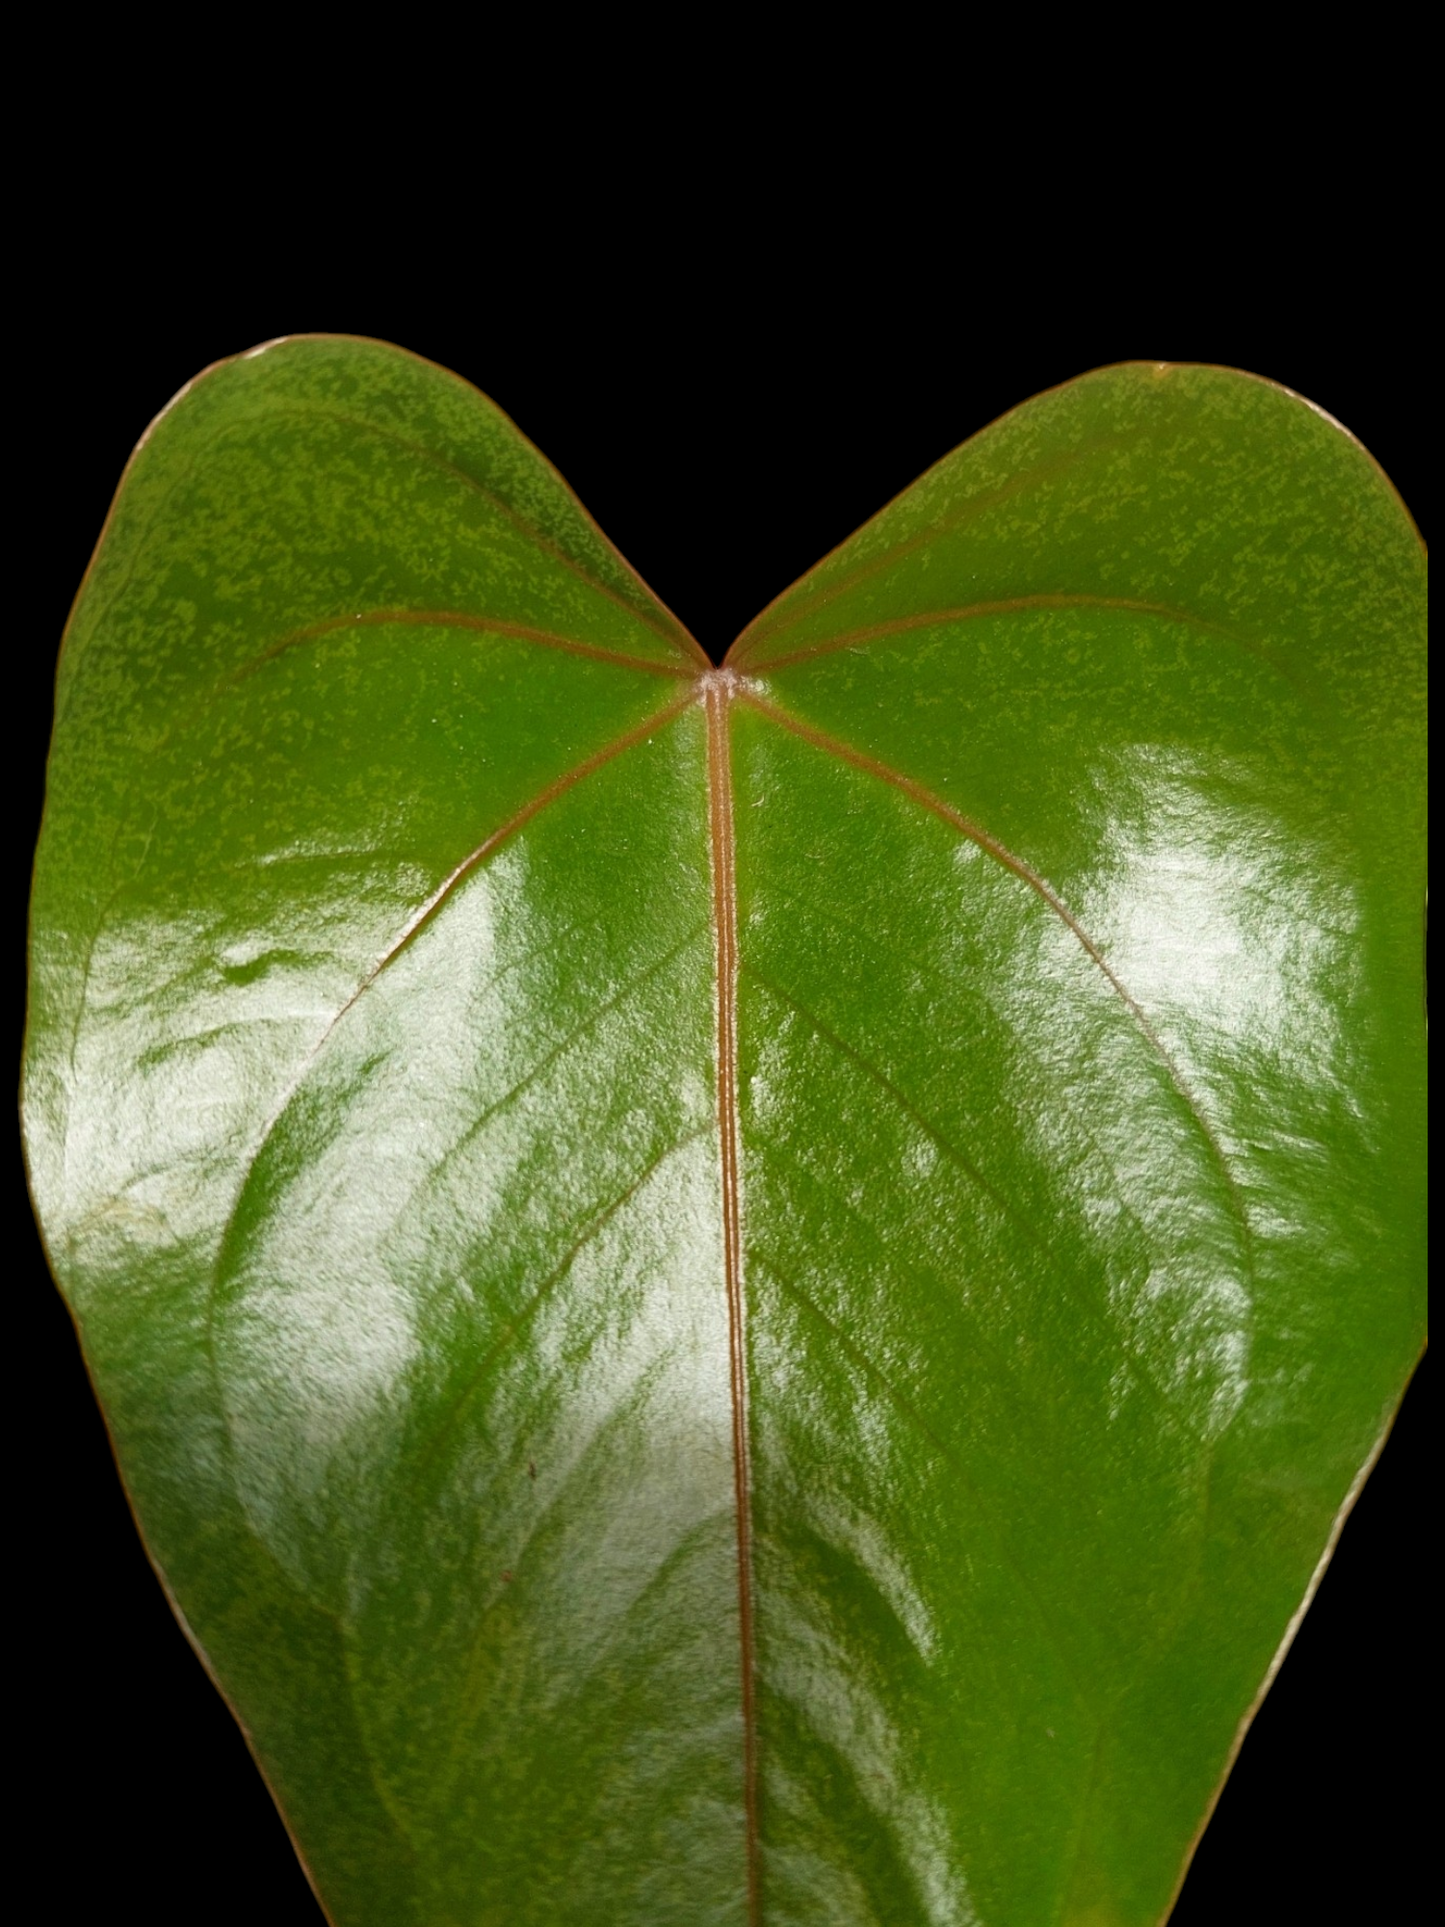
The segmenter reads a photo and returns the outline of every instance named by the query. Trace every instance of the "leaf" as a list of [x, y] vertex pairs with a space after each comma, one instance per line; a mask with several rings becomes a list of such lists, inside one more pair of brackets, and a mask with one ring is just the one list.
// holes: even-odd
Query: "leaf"
[[1423, 1339], [1423, 1087], [1419, 954], [1423, 848], [1423, 556], [1396, 498], [1357, 443], [1287, 392], [1227, 370], [1134, 365], [1102, 371], [1028, 403], [943, 461], [762, 614], [715, 672], [510, 423], [456, 378], [380, 343], [311, 337], [212, 368], [159, 419], [129, 468], [66, 635], [35, 897], [25, 1113], [33, 1192], [153, 1559], [252, 1742], [330, 1917], [351, 1927], [488, 1922], [1153, 1923], [1164, 1915], [1226, 1766], [1382, 1437]]

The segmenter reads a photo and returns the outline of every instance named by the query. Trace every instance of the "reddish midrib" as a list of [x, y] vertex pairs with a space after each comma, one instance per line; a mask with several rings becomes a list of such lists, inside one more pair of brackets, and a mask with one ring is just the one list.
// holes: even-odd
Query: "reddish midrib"
[[709, 808], [717, 967], [717, 1087], [725, 1278], [728, 1307], [730, 1383], [737, 1545], [737, 1573], [744, 1758], [744, 1792], [749, 1918], [755, 1927], [760, 1918], [758, 1866], [757, 1769], [745, 1337], [740, 1230], [737, 1098], [737, 928], [733, 810], [729, 747], [730, 684], [720, 675], [707, 681]]

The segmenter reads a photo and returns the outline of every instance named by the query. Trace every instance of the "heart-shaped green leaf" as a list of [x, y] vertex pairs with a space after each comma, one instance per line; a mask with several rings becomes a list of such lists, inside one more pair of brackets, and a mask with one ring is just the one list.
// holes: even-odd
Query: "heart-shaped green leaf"
[[261, 1760], [328, 1911], [344, 1927], [516, 1924], [1156, 1923], [1422, 1344], [1423, 555], [1390, 486], [1332, 421], [1271, 385], [1220, 369], [1124, 365], [1035, 399], [947, 458], [765, 612], [714, 671], [509, 422], [456, 378], [380, 343], [301, 338], [213, 368], [162, 415], [130, 466], [67, 633], [37, 879], [25, 1107], [33, 1189], [153, 1558]]

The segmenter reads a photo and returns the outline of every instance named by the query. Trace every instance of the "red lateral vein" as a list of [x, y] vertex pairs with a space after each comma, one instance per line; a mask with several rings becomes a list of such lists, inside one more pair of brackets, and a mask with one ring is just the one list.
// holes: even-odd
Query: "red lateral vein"
[[[692, 690], [569, 769], [536, 794], [462, 859], [410, 916], [403, 927], [330, 1020], [306, 1056], [261, 1133], [240, 1177], [219, 1247], [224, 1252], [239, 1204], [262, 1153], [308, 1072], [344, 1018], [434, 916], [460, 883], [541, 811], [613, 759], [652, 736], [677, 718], [695, 699]], [[213, 1270], [207, 1316], [207, 1344], [214, 1349], [213, 1325], [219, 1268]]]
[[740, 1230], [740, 1186], [737, 1101], [737, 977], [738, 967], [736, 881], [728, 713], [734, 679], [724, 671], [705, 680], [711, 842], [717, 963], [717, 1083], [725, 1279], [728, 1308], [730, 1383], [737, 1541], [737, 1570], [744, 1761], [744, 1790], [749, 1918], [755, 1927], [760, 1920], [757, 1796], [757, 1761], [745, 1331]]
[[1112, 970], [1094, 941], [1048, 882], [987, 831], [916, 780], [790, 714], [745, 688], [741, 698], [773, 721], [814, 746], [896, 788], [986, 852], [1040, 896], [1052, 911], [1064, 922], [1161, 1053], [1163, 1049], [1143, 1011]]
[[307, 1071], [343, 1019], [436, 914], [460, 883], [541, 811], [614, 758], [653, 735], [674, 720], [694, 700], [690, 691], [563, 773], [526, 802], [462, 859], [414, 910], [395, 937], [327, 1023], [262, 1136], [241, 1183], [242, 1191], [259, 1154]]
[[1151, 616], [1201, 629], [1253, 650], [1254, 646], [1222, 625], [1169, 606], [1143, 600], [1084, 593], [1059, 592], [1027, 595], [947, 608], [864, 625], [834, 637], [773, 657], [749, 662], [749, 673], [757, 673], [879, 640], [885, 640], [923, 628], [1021, 612], [1091, 608]]
[[1117, 975], [1092, 937], [1049, 882], [986, 830], [916, 780], [796, 717], [761, 697], [739, 678], [738, 697], [774, 722], [815, 747], [897, 789], [980, 848], [1032, 890], [1066, 926], [1115, 992], [1156, 1054], [1179, 1095], [1192, 1114], [1222, 1174], [1248, 1250], [1251, 1242], [1250, 1225], [1233, 1171], [1221, 1145], [1185, 1079], [1145, 1011]]
[[[739, 670], [754, 647], [770, 633], [782, 632], [920, 548], [929, 545], [1015, 495], [1033, 483], [1050, 480], [1090, 454], [1117, 443], [1121, 438], [1114, 434], [1087, 441], [1029, 469], [993, 489], [970, 497], [951, 513], [937, 518], [909, 537], [896, 541], [869, 559], [857, 563], [837, 580], [799, 596], [799, 592], [868, 530], [874, 527], [896, 506], [961, 451], [957, 450], [943, 458], [828, 554], [795, 584], [781, 592], [737, 637], [725, 660]], [[786, 607], [795, 594], [800, 598]]]
[[[294, 401], [270, 412], [277, 414], [310, 414], [334, 420], [379, 439], [386, 440], [445, 473], [485, 501], [515, 529], [597, 593], [623, 609], [664, 640], [691, 648], [704, 655], [695, 641], [678, 623], [679, 634], [670, 633], [651, 611], [640, 609], [554, 541], [533, 521], [456, 462], [382, 424], [323, 405]], [[619, 558], [650, 600], [655, 600], [623, 558]], [[540, 454], [540, 458], [570, 497], [572, 492]], [[601, 533], [584, 511], [584, 517], [600, 537]], [[528, 439], [509, 423], [524, 442]]]
[[607, 744], [544, 787], [460, 861], [415, 911], [333, 1020], [327, 1034], [398, 955], [406, 948], [461, 882], [543, 809], [617, 756], [660, 731], [688, 706], [693, 699], [690, 692]]
[[513, 638], [579, 656], [637, 670], [677, 678], [692, 678], [696, 673], [688, 663], [638, 657], [526, 625], [453, 610], [374, 609], [332, 616], [289, 633], [267, 647], [256, 659], [235, 673], [237, 682], [289, 650], [346, 628], [384, 626], [451, 627]]

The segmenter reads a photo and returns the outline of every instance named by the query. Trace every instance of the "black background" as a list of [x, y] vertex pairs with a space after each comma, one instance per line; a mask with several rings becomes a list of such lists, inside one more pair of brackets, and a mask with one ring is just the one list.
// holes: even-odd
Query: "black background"
[[[1262, 199], [1199, 201], [1113, 259], [1106, 195], [983, 240], [961, 220], [913, 267], [883, 209], [834, 230], [803, 217], [764, 253], [712, 209], [650, 232], [647, 208], [558, 210], [550, 245], [522, 253], [488, 229], [484, 199], [440, 241], [393, 202], [376, 229], [275, 224], [264, 203], [214, 208], [202, 230], [174, 215], [159, 175], [89, 209], [63, 208], [31, 240], [35, 307], [12, 373], [12, 444], [22, 469], [21, 629], [9, 639], [13, 1010], [21, 1008], [24, 892], [40, 807], [54, 648], [126, 455], [151, 416], [204, 364], [281, 332], [332, 329], [392, 339], [461, 372], [495, 398], [561, 470], [606, 531], [665, 601], [715, 653], [772, 596], [941, 454], [1018, 400], [1096, 365], [1133, 356], [1220, 361], [1280, 379], [1336, 415], [1370, 447], [1425, 526], [1425, 306], [1392, 238], [1363, 206], [1318, 206], [1307, 230]], [[12, 1747], [30, 1793], [20, 1840], [53, 1887], [47, 1918], [80, 1921], [138, 1909], [154, 1927], [208, 1920], [319, 1921], [283, 1830], [231, 1719], [178, 1631], [134, 1533], [71, 1328], [35, 1238], [17, 1152], [10, 1164], [18, 1445], [10, 1457], [19, 1723]], [[1422, 1525], [1425, 1381], [1421, 1373], [1221, 1800], [1174, 1917], [1176, 1924], [1404, 1919], [1432, 1829], [1417, 1752], [1428, 1635]]]

